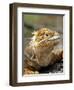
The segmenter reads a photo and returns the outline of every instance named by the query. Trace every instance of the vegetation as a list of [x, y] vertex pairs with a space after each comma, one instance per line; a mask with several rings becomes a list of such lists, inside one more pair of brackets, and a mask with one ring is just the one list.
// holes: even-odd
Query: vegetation
[[38, 29], [39, 28], [46, 27], [47, 28], [51, 28], [49, 29], [55, 30], [61, 33], [63, 33], [63, 16], [59, 15], [47, 15], [39, 14], [41, 15], [33, 14], [25, 14], [23, 15], [24, 25], [24, 37], [27, 38], [32, 36], [32, 33], [33, 31]]

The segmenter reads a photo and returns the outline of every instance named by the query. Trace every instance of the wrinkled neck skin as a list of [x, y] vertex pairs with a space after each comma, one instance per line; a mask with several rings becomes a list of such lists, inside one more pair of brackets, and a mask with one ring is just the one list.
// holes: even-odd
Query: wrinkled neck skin
[[51, 61], [52, 60], [52, 56], [51, 53], [54, 47], [54, 46], [58, 44], [58, 41], [45, 41], [41, 43], [35, 43], [35, 40], [33, 43], [33, 40], [30, 44], [30, 45], [32, 48], [36, 56], [36, 62], [41, 66], [48, 66], [48, 65]]

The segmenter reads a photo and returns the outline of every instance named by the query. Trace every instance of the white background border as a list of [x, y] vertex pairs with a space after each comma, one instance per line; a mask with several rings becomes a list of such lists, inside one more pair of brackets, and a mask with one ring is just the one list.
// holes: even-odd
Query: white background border
[[[18, 19], [17, 26], [18, 31], [17, 29], [18, 33], [17, 38], [18, 38], [18, 42], [17, 46], [18, 44], [17, 48], [18, 46], [17, 57], [18, 55], [17, 60], [18, 58], [17, 63], [18, 63], [17, 66], [18, 66], [17, 69], [18, 67], [17, 72], [17, 79], [18, 81], [16, 82], [26, 82], [41, 81], [46, 81], [61, 80], [69, 80], [69, 10], [63, 10], [55, 9], [57, 10], [51, 9], [42, 9], [38, 8], [40, 9], [36, 8], [28, 8], [24, 7], [26, 8], [20, 8], [20, 6], [17, 10], [17, 16], [18, 14], [17, 21]], [[62, 74], [57, 74], [43, 75], [39, 75], [27, 76], [23, 76], [22, 78], [22, 12], [27, 13], [38, 13], [53, 14], [64, 14], [63, 19], [63, 39], [64, 37], [63, 41], [64, 55], [64, 73]]]
[[[1, 70], [0, 77], [0, 89], [3, 90], [41, 90], [39, 89], [44, 90], [50, 90], [48, 89], [53, 90], [60, 90], [58, 89], [63, 90], [74, 90], [74, 76], [73, 79], [73, 83], [58, 84], [48, 85], [42, 85], [28, 86], [24, 87], [24, 86], [14, 88], [16, 87], [13, 87], [9, 86], [9, 4], [13, 2], [15, 1], [12, 0], [0, 0], [0, 32], [1, 30], [0, 35], [0, 43], [1, 41], [0, 46], [0, 72]], [[26, 3], [41, 4], [55, 5], [59, 5], [72, 6], [73, 10], [74, 11], [74, 4], [74, 0], [14, 0], [16, 1], [14, 2]], [[73, 25], [72, 30], [73, 28], [73, 33], [72, 35], [73, 37], [71, 37], [74, 38], [74, 29], [74, 23], [72, 25]], [[73, 70], [73, 77], [74, 75], [74, 60], [72, 64], [73, 64], [72, 68], [73, 68], [72, 72]], [[74, 22], [74, 16], [74, 12], [73, 13], [72, 12], [73, 17], [72, 18], [73, 22]], [[73, 44], [72, 45], [74, 46], [74, 39], [73, 40]], [[74, 59], [74, 53], [73, 55], [73, 61]], [[74, 50], [74, 49], [73, 47], [73, 52]]]

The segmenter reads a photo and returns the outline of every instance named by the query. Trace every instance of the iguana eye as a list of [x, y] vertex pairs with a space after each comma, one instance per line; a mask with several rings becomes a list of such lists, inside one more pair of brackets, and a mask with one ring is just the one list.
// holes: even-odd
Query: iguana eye
[[48, 34], [45, 35], [48, 36]]

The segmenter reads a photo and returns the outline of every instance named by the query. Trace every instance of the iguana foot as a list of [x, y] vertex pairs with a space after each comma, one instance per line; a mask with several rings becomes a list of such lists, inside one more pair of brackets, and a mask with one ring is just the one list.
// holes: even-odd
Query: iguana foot
[[39, 74], [39, 72], [37, 71], [32, 71], [31, 69], [27, 68], [24, 69], [24, 74]]

